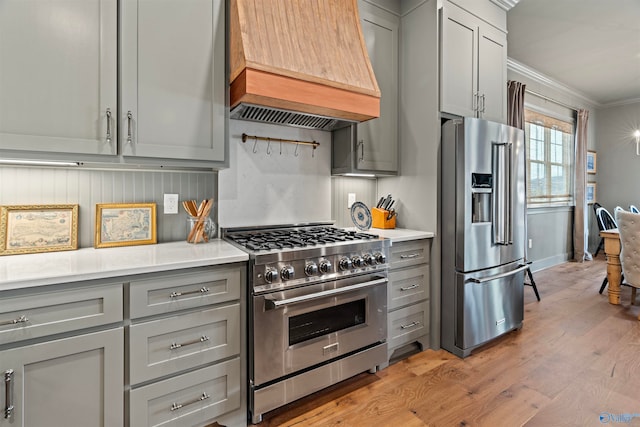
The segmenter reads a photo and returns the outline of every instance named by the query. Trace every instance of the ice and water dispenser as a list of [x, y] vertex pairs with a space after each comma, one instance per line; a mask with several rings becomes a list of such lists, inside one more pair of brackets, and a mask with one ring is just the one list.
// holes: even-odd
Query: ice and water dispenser
[[492, 222], [492, 200], [493, 178], [492, 174], [480, 173], [472, 173], [472, 181], [471, 185], [472, 189], [472, 223]]

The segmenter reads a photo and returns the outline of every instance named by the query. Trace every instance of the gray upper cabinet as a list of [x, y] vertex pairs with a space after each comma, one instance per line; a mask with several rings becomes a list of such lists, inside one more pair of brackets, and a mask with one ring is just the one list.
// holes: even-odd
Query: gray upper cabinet
[[42, 153], [40, 157], [64, 153], [64, 159], [75, 159], [83, 155], [115, 155], [117, 148], [115, 126], [117, 114], [116, 84], [117, 66], [117, 0], [89, 0], [81, 1], [65, 0], [38, 2], [19, 0], [2, 0], [0, 10], [0, 147], [2, 157], [20, 157], [8, 155], [13, 151]]
[[506, 34], [468, 12], [449, 2], [445, 2], [443, 9], [441, 44], [441, 111], [447, 113], [469, 117], [478, 117], [504, 123], [506, 118], [507, 48]]
[[120, 146], [124, 157], [175, 159], [208, 162], [220, 162], [225, 160], [225, 2], [221, 0], [123, 0], [121, 14], [121, 75]]
[[356, 173], [371, 173], [383, 175], [396, 175], [398, 168], [398, 97], [399, 30], [400, 22], [399, 17], [365, 1], [359, 1], [358, 5], [363, 34], [376, 79], [381, 92], [380, 109], [380, 117], [349, 127], [334, 131], [332, 138], [333, 147], [332, 174]]
[[0, 9], [0, 154], [4, 157], [20, 159], [65, 160], [111, 165], [117, 163], [188, 167], [223, 167], [226, 153], [225, 0], [62, 0], [38, 2], [18, 0], [3, 0]]

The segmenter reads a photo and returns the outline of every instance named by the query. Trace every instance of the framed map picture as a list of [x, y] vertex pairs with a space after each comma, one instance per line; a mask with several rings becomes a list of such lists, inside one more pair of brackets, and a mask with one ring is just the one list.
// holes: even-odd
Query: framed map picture
[[78, 204], [60, 204], [58, 205], [36, 205], [0, 206], [0, 255], [7, 255], [74, 250], [78, 248]]
[[587, 153], [587, 158], [586, 167], [587, 173], [591, 174], [595, 174], [597, 171], [597, 153], [594, 151], [588, 150]]
[[96, 204], [96, 221], [94, 247], [99, 248], [151, 244], [157, 243], [156, 226], [156, 203], [134, 203], [132, 204]]
[[596, 202], [596, 183], [587, 183], [586, 190], [585, 199], [586, 197], [587, 204], [592, 204]]

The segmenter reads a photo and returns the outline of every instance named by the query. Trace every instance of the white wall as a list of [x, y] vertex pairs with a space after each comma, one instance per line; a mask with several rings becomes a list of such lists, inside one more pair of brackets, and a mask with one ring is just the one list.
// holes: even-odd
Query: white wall
[[[224, 227], [282, 224], [331, 220], [331, 180], [330, 173], [331, 133], [323, 131], [310, 130], [238, 120], [229, 120], [229, 168], [219, 172], [219, 226]], [[271, 143], [271, 154], [267, 154], [267, 142], [258, 141], [256, 147], [257, 153], [253, 153], [254, 141], [250, 140], [243, 144], [241, 137], [243, 133], [267, 137], [320, 142], [320, 146], [315, 151], [309, 146], [298, 145], [298, 157], [295, 156], [296, 145], [282, 143], [282, 155], [279, 143]]]

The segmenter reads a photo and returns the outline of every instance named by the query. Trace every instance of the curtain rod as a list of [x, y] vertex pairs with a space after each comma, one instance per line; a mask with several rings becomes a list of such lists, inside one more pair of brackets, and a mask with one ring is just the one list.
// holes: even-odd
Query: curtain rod
[[579, 111], [579, 108], [573, 106], [556, 100], [547, 96], [531, 90], [525, 88], [525, 92], [535, 96], [554, 103], [559, 105], [570, 109], [574, 111]]

